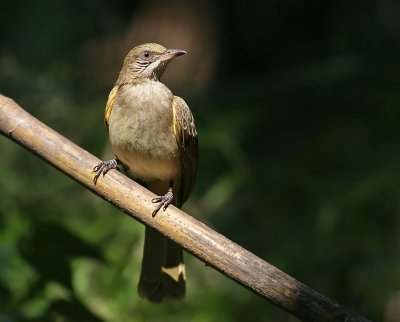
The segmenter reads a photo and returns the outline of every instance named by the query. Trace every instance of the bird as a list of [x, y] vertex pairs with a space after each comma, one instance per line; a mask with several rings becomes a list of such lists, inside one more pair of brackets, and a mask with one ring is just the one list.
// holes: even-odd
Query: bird
[[[188, 198], [194, 186], [198, 167], [198, 137], [193, 116], [186, 102], [180, 97], [174, 95], [171, 90], [159, 80], [166, 67], [173, 58], [186, 54], [185, 50], [169, 49], [157, 43], [145, 43], [130, 50], [125, 58], [118, 78], [109, 95], [105, 110], [104, 120], [115, 159], [103, 161], [94, 167], [94, 184], [111, 169], [117, 169], [120, 164], [126, 174], [157, 195], [152, 201], [156, 206], [152, 214], [153, 219], [161, 208], [165, 211], [170, 204], [180, 208]], [[155, 303], [161, 302], [164, 298], [173, 299], [182, 299], [186, 294], [186, 276], [182, 248], [176, 243], [149, 226], [146, 226], [142, 265], [138, 286], [138, 292], [141, 297]]]

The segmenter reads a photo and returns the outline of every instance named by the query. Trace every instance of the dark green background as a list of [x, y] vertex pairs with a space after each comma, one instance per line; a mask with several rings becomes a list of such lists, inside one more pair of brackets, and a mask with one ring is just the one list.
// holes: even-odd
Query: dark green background
[[[14, 99], [36, 117], [95, 155], [106, 159], [107, 139], [102, 120], [105, 102], [128, 49], [142, 42], [165, 39], [162, 45], [188, 49], [189, 54], [176, 60], [170, 67], [165, 82], [187, 101], [195, 116], [200, 138], [200, 166], [196, 188], [186, 207], [187, 211], [239, 244], [313, 288], [370, 319], [378, 321], [400, 321], [393, 311], [399, 306], [400, 272], [400, 174], [400, 6], [397, 1], [295, 1], [291, 0], [195, 2], [115, 1], [4, 1], [0, 2], [0, 92]], [[140, 299], [135, 291], [140, 267], [143, 227], [11, 141], [0, 137], [0, 321], [227, 321], [297, 321], [292, 317], [188, 255], [188, 295], [183, 302], [152, 305]], [[139, 21], [145, 21], [145, 28], [138, 28]]]

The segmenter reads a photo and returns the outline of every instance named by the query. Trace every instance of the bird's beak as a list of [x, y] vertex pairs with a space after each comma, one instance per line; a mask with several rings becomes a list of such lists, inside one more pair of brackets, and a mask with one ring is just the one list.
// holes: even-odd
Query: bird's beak
[[178, 49], [169, 49], [159, 57], [160, 61], [167, 61], [175, 57], [186, 54], [186, 51]]

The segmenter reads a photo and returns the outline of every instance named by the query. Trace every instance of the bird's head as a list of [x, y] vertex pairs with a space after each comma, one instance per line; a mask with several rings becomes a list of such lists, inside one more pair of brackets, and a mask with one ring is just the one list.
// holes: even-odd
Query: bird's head
[[133, 47], [125, 58], [122, 70], [120, 74], [119, 81], [132, 79], [151, 79], [158, 80], [161, 76], [170, 60], [175, 57], [185, 54], [187, 53], [185, 51], [177, 49], [168, 49], [156, 43], [148, 43]]

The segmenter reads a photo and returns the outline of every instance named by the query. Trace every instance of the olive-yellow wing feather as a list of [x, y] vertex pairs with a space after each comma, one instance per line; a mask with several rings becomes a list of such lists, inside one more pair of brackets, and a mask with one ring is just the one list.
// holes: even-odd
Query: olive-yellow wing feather
[[107, 131], [109, 130], [109, 121], [110, 117], [113, 107], [117, 92], [119, 87], [117, 86], [115, 86], [111, 91], [109, 95], [105, 110], [104, 121]]
[[176, 95], [173, 100], [173, 120], [174, 132], [180, 153], [181, 165], [181, 176], [178, 188], [177, 205], [179, 207], [187, 200], [193, 188], [195, 181], [197, 171], [198, 157], [198, 139], [193, 116], [185, 101]]

